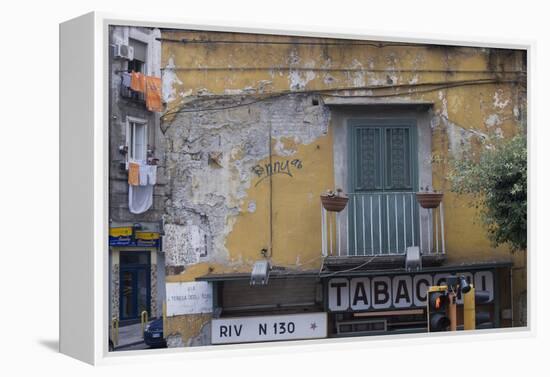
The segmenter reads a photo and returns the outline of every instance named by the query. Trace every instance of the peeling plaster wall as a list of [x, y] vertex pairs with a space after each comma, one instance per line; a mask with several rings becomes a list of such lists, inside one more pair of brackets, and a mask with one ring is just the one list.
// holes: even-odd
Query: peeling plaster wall
[[[507, 138], [521, 131], [526, 122], [525, 53], [520, 51], [465, 47], [422, 45], [395, 46], [376, 43], [360, 45], [339, 40], [251, 34], [181, 31], [163, 31], [162, 37], [175, 40], [219, 40], [254, 43], [217, 43], [193, 44], [162, 41], [163, 87], [167, 110], [161, 124], [164, 134], [167, 182], [165, 209], [167, 235], [165, 241], [167, 272], [166, 281], [190, 281], [209, 272], [250, 271], [253, 262], [261, 258], [260, 250], [269, 246], [269, 200], [273, 202], [273, 263], [297, 269], [311, 269], [320, 267], [321, 234], [319, 194], [333, 187], [343, 172], [335, 171], [342, 156], [334, 155], [333, 114], [322, 100], [329, 97], [328, 89], [345, 88], [339, 95], [368, 97], [373, 105], [430, 103], [430, 112], [423, 115], [426, 136], [431, 138], [431, 150], [422, 152], [423, 163], [431, 164], [432, 175], [421, 179], [446, 192], [444, 199], [447, 256], [450, 261], [478, 261], [510, 256], [506, 248], [492, 248], [468, 198], [452, 194], [445, 178], [451, 160], [479, 150], [491, 137]], [[201, 344], [200, 329], [209, 319], [203, 316], [179, 316], [170, 319], [176, 345]], [[267, 173], [275, 170], [279, 173], [272, 175], [273, 195], [270, 200]], [[290, 93], [267, 100], [255, 101], [264, 94]], [[308, 41], [334, 43], [329, 45], [307, 45]], [[234, 108], [216, 111], [195, 111], [221, 107]], [[261, 41], [279, 41], [283, 44], [262, 44]], [[513, 260], [519, 267], [522, 260], [516, 255]], [[323, 93], [299, 93], [324, 89]]]
[[167, 324], [166, 337], [168, 347], [184, 347], [202, 345], [210, 345], [210, 334], [211, 328], [209, 324], [212, 318], [211, 315], [205, 314], [200, 315], [182, 315], [167, 318]]
[[[464, 47], [421, 45], [400, 46], [360, 45], [356, 42], [337, 45], [314, 45], [300, 44], [308, 41], [334, 43], [338, 40], [232, 33], [165, 31], [162, 38], [204, 40], [250, 41], [255, 44], [183, 44], [164, 41], [162, 47], [163, 84], [170, 90], [172, 100], [167, 103], [168, 113], [183, 106], [187, 109], [237, 104], [249, 101], [256, 95], [274, 92], [349, 88], [340, 95], [374, 96], [372, 102], [384, 103], [390, 100], [403, 103], [428, 102], [433, 104], [430, 122], [432, 133], [432, 158], [438, 162], [434, 164], [432, 181], [435, 188], [448, 191], [450, 185], [445, 179], [450, 161], [467, 153], [474, 153], [493, 137], [506, 138], [520, 131], [525, 122], [525, 52], [519, 51]], [[296, 123], [309, 122], [308, 106], [298, 112], [295, 107], [296, 97], [281, 96], [269, 102], [236, 108], [229, 111], [186, 113], [167, 116], [162, 123], [164, 128], [187, 121], [179, 135], [167, 134], [172, 156], [179, 150], [183, 154], [178, 157], [184, 164], [171, 170], [171, 199], [167, 203], [168, 213], [175, 224], [198, 227], [200, 232], [222, 234], [206, 241], [207, 246], [216, 250], [205, 260], [225, 264], [233, 262], [222, 239], [228, 235], [238, 217], [251, 211], [262, 212], [264, 197], [249, 200], [244, 211], [238, 207], [255, 194], [249, 191], [247, 171], [253, 161], [266, 157], [266, 121], [270, 119], [287, 129], [286, 135], [272, 133], [275, 140], [273, 150], [277, 155], [292, 157], [311, 142], [311, 137], [303, 137], [303, 130], [315, 130], [314, 122], [310, 128], [296, 127]], [[469, 200], [448, 192], [445, 197], [447, 245], [449, 259], [492, 257], [490, 245], [480, 224], [474, 222], [476, 211], [468, 206]], [[223, 168], [208, 166], [205, 154], [223, 148]], [[193, 221], [187, 225], [177, 213], [185, 202], [193, 202]], [[175, 183], [192, 167], [203, 171], [180, 187]], [[212, 208], [222, 205], [229, 216], [211, 217]], [[199, 129], [222, 133], [217, 140], [213, 134], [203, 140]], [[282, 147], [284, 137], [300, 139], [291, 147]], [[231, 149], [233, 145], [245, 145], [250, 140], [254, 141], [253, 148]], [[332, 164], [332, 156], [323, 150], [322, 162]], [[332, 185], [333, 178], [326, 181], [314, 197]], [[325, 112], [322, 122], [331, 115], [322, 104], [315, 111]], [[258, 42], [274, 40], [288, 44], [262, 44]], [[466, 83], [446, 88], [443, 83]], [[184, 142], [185, 138], [194, 142], [191, 147]], [[330, 140], [332, 130], [328, 128], [326, 135]], [[178, 203], [173, 201], [175, 197], [184, 198]], [[289, 115], [281, 121], [276, 116]]]
[[[326, 108], [312, 104], [312, 96], [296, 95], [254, 104], [246, 107], [212, 112], [203, 112], [181, 115], [171, 122], [166, 133], [167, 171], [170, 184], [166, 209], [164, 246], [167, 266], [187, 266], [202, 262], [212, 262], [236, 269], [249, 266], [261, 256], [260, 249], [268, 247], [265, 210], [268, 200], [269, 169], [273, 169], [273, 180], [280, 180], [273, 191], [284, 185], [291, 185], [306, 171], [315, 171], [318, 167], [316, 162], [309, 163], [310, 156], [302, 157], [298, 150], [316, 143], [322, 138], [327, 139], [329, 114]], [[232, 249], [228, 244], [228, 238], [240, 216], [246, 215], [255, 219], [258, 225], [248, 230], [251, 238], [255, 235], [262, 240], [255, 249], [234, 244]], [[313, 182], [306, 199], [316, 197], [326, 187]], [[289, 252], [280, 250], [274, 257], [284, 263], [286, 259], [280, 254]], [[271, 137], [272, 163], [269, 167], [270, 131]], [[221, 155], [219, 162], [212, 162], [211, 155]], [[274, 206], [275, 215], [282, 215], [282, 211]], [[250, 199], [256, 191], [258, 198]], [[285, 264], [296, 263], [294, 258]], [[234, 102], [223, 101], [226, 106]], [[211, 105], [220, 106], [215, 100]]]
[[111, 323], [112, 317], [119, 317], [120, 299], [120, 272], [119, 251], [112, 251], [110, 257], [110, 278], [109, 276], [110, 284], [110, 292], [109, 322]]

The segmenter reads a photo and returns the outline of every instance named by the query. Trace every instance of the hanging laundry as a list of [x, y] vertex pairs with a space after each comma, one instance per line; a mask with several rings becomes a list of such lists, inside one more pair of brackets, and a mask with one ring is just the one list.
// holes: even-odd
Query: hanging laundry
[[139, 164], [135, 162], [129, 162], [128, 173], [128, 184], [131, 186], [135, 186], [139, 185], [140, 181], [140, 164]]
[[154, 186], [150, 185], [142, 186], [136, 186], [130, 185], [129, 188], [129, 196], [128, 194], [129, 202], [128, 201], [130, 213], [139, 214], [146, 212], [152, 205], [153, 203], [153, 190]]
[[122, 72], [121, 77], [122, 75], [122, 86], [126, 88], [130, 88], [131, 86], [131, 74], [127, 72]]
[[163, 109], [161, 98], [161, 81], [160, 77], [146, 76], [145, 79], [145, 91], [146, 105], [148, 110], [154, 112], [161, 112]]
[[144, 186], [148, 184], [149, 167], [150, 166], [144, 163], [139, 165], [139, 184], [140, 186]]
[[138, 92], [145, 92], [146, 87], [145, 82], [145, 78], [146, 76], [139, 72], [136, 72], [132, 71], [131, 74], [131, 83], [130, 88], [135, 91]]
[[157, 176], [157, 166], [155, 165], [146, 165], [148, 166], [147, 183], [150, 185], [154, 185], [156, 184]]

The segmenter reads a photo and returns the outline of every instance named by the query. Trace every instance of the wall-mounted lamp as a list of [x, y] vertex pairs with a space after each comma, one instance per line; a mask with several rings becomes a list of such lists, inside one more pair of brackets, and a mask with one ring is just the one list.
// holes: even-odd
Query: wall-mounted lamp
[[261, 260], [254, 263], [254, 265], [251, 273], [250, 284], [251, 286], [258, 285], [268, 285], [269, 274], [271, 269], [269, 261], [265, 260]]

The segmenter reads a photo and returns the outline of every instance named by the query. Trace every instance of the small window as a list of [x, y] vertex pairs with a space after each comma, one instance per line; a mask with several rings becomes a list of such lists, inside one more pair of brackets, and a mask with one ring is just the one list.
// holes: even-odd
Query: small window
[[147, 58], [147, 47], [148, 47], [147, 43], [142, 42], [135, 39], [129, 38], [129, 45], [133, 47], [134, 53], [134, 59], [128, 62], [128, 70], [129, 72], [133, 71], [142, 73], [146, 74], [145, 68], [146, 69], [145, 65]]
[[147, 158], [147, 123], [145, 120], [129, 117], [127, 119], [127, 135], [128, 157], [128, 161], [134, 161], [145, 162]]
[[144, 67], [145, 63], [134, 58], [134, 60], [128, 62], [128, 72], [133, 72], [131, 71], [137, 72], [144, 73]]

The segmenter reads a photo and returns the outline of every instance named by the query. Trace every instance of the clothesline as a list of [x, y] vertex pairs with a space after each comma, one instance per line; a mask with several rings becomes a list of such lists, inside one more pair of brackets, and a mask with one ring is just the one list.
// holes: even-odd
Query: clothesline
[[124, 85], [136, 92], [144, 93], [146, 102], [146, 106], [149, 111], [156, 112], [162, 112], [163, 110], [161, 90], [162, 85], [160, 77], [145, 75], [139, 72], [132, 71], [131, 73], [122, 71], [122, 81]]
[[146, 212], [153, 205], [153, 188], [157, 181], [157, 165], [149, 165], [143, 162], [133, 161], [129, 161], [128, 176], [129, 191], [128, 200], [130, 213], [139, 214]]

